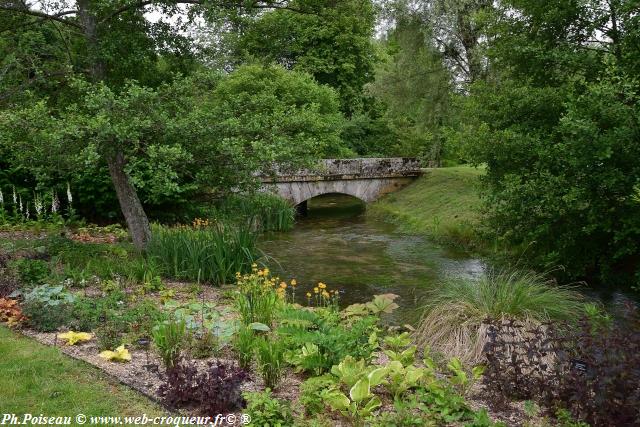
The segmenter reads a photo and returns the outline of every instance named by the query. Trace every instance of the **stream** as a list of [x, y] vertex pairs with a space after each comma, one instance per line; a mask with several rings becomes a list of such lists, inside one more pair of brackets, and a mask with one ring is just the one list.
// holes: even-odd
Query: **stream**
[[419, 320], [421, 303], [427, 297], [429, 290], [448, 277], [476, 278], [483, 274], [485, 267], [482, 261], [444, 248], [423, 237], [398, 233], [394, 226], [365, 214], [365, 205], [350, 196], [328, 195], [312, 199], [308, 205], [308, 215], [299, 219], [291, 232], [269, 233], [260, 240], [259, 247], [269, 259], [269, 264], [273, 272], [285, 280], [295, 278], [299, 284], [296, 291], [296, 300], [303, 305], [306, 301], [306, 294], [319, 282], [326, 283], [328, 288], [340, 290], [340, 306], [369, 301], [376, 294], [392, 293], [400, 296], [396, 301], [400, 307], [387, 319], [394, 324], [414, 324]]

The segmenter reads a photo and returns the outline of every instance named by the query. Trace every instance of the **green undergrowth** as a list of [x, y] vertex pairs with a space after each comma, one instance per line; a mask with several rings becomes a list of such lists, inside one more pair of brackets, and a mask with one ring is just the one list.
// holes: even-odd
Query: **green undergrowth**
[[483, 245], [477, 231], [480, 221], [480, 200], [478, 190], [479, 179], [484, 170], [465, 166], [431, 169], [405, 189], [391, 194], [372, 204], [367, 210], [367, 214], [395, 223], [403, 232], [427, 235], [437, 241], [467, 250], [477, 250]]
[[0, 326], [0, 373], [0, 390], [2, 390], [1, 408], [6, 413], [24, 414], [29, 413], [50, 416], [74, 416], [78, 414], [100, 416], [140, 416], [145, 413], [149, 416], [157, 416], [163, 414], [162, 409], [145, 397], [124, 386], [115, 383], [97, 369], [63, 355], [59, 349], [42, 345]]

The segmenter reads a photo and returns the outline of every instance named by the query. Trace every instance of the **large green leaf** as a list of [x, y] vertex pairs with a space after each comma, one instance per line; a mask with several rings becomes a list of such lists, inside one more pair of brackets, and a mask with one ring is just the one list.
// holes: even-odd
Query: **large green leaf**
[[360, 402], [371, 395], [369, 379], [367, 378], [363, 378], [358, 380], [350, 390], [350, 395], [351, 399], [355, 402]]

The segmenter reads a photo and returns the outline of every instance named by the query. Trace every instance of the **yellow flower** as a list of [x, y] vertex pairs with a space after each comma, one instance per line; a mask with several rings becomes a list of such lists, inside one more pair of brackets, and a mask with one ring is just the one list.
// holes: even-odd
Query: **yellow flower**
[[307, 292], [306, 295], [308, 298], [311, 298], [312, 294], [309, 292]]
[[313, 291], [317, 294], [319, 291], [318, 287], [314, 287]]
[[253, 268], [257, 268], [257, 264], [256, 263], [252, 263], [251, 266]]
[[287, 284], [285, 282], [281, 282], [279, 285], [279, 286], [281, 289], [285, 289], [287, 288]]
[[323, 289], [327, 288], [326, 287], [326, 284], [325, 284], [321, 282], [318, 283], [318, 288]]
[[258, 276], [263, 276], [264, 272], [261, 270], [260, 269], [257, 273]]
[[328, 298], [329, 298], [330, 294], [326, 291], [323, 291], [322, 294], [323, 297]]
[[297, 286], [297, 281], [294, 279], [293, 278], [290, 282], [291, 286], [295, 286], [293, 287]]

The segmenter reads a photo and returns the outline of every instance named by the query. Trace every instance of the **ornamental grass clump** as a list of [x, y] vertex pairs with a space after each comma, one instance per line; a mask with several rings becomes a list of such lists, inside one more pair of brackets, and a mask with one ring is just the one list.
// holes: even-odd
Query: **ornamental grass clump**
[[248, 226], [226, 226], [216, 223], [212, 225], [188, 227], [184, 226], [170, 228], [156, 225], [152, 229], [152, 238], [148, 245], [147, 254], [158, 263], [163, 274], [180, 279], [196, 280], [221, 285], [233, 281], [235, 272], [248, 272], [252, 263], [258, 258], [255, 235]]
[[550, 320], [564, 320], [577, 319], [583, 312], [584, 305], [580, 294], [572, 288], [565, 286], [558, 286], [540, 274], [517, 271], [501, 271], [489, 273], [478, 281], [466, 279], [454, 279], [445, 281], [434, 290], [424, 308], [424, 313], [415, 335], [417, 344], [423, 346], [425, 345], [449, 358], [456, 357], [465, 362], [478, 363], [487, 342], [487, 325], [483, 323], [488, 319], [500, 320], [505, 319], [514, 319], [533, 327]]

